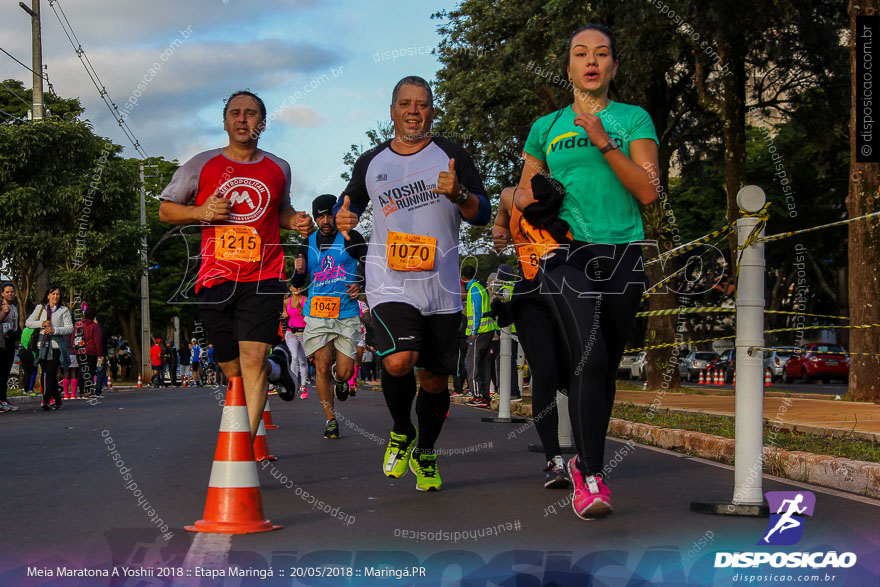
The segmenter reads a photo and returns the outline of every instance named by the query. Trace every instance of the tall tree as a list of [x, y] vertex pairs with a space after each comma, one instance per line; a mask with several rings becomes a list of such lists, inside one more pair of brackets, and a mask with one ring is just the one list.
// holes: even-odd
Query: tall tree
[[[852, 33], [850, 43], [850, 63], [852, 75], [851, 89], [850, 136], [851, 155], [849, 192], [847, 200], [847, 210], [851, 218], [875, 212], [880, 209], [880, 163], [860, 163], [856, 161], [857, 138], [860, 132], [857, 123], [863, 116], [859, 108], [862, 104], [863, 87], [865, 80], [857, 79], [858, 59], [862, 57], [856, 53], [857, 16], [876, 15], [879, 7], [876, 0], [862, 0], [857, 3], [851, 0], [849, 7], [850, 29]], [[849, 224], [849, 284], [851, 304], [850, 315], [852, 324], [880, 324], [880, 306], [877, 302], [880, 297], [880, 224], [875, 220]], [[877, 357], [852, 356], [851, 360], [850, 381], [850, 394], [857, 399], [880, 400], [880, 370]], [[852, 351], [877, 353], [880, 348], [880, 328], [853, 330], [850, 340]]]

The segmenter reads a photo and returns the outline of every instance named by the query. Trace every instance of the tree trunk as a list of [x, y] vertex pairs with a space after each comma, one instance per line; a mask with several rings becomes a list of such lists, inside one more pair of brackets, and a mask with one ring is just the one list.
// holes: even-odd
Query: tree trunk
[[[722, 80], [723, 96], [722, 101], [724, 146], [726, 179], [725, 186], [727, 197], [727, 221], [731, 222], [739, 217], [739, 209], [736, 200], [737, 193], [744, 186], [746, 177], [746, 146], [745, 123], [746, 85], [745, 60], [745, 46], [736, 38], [719, 47], [719, 53], [723, 64], [729, 67], [729, 75], [724, 75]], [[731, 255], [730, 284], [734, 280], [737, 246], [737, 231], [732, 231], [729, 237]]]
[[118, 312], [117, 317], [121, 326], [124, 338], [128, 341], [132, 352], [132, 373], [140, 372], [141, 364], [140, 330], [137, 324], [137, 312], [131, 311], [127, 314]]
[[[880, 229], [876, 220], [849, 223], [848, 248], [850, 317], [851, 324], [869, 324], [880, 323], [880, 245]], [[876, 212], [880, 207], [880, 163], [856, 163], [857, 135], [857, 108], [860, 85], [857, 79], [856, 31], [856, 16], [877, 14], [877, 0], [862, 0], [857, 3], [851, 0], [849, 7], [850, 25], [853, 32], [850, 50], [852, 79], [851, 117], [850, 128], [851, 158], [851, 179], [847, 201], [847, 211], [850, 218]], [[880, 368], [877, 357], [851, 356], [849, 395], [857, 400], [880, 400]], [[880, 328], [853, 329], [850, 333], [851, 352], [877, 352], [880, 348]], [[876, 116], [878, 102], [875, 100], [872, 105]], [[876, 37], [873, 43], [875, 53], [878, 46]], [[873, 131], [878, 133], [876, 123]]]

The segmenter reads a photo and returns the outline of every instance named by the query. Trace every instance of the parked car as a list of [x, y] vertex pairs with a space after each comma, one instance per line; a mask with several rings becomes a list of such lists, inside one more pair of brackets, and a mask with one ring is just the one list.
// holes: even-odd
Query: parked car
[[849, 374], [849, 359], [844, 348], [838, 344], [826, 343], [809, 343], [801, 346], [801, 353], [794, 354], [785, 362], [783, 374], [783, 381], [790, 384], [794, 379], [799, 378], [807, 384], [814, 379], [820, 379], [825, 383], [832, 379], [840, 379], [846, 382]]
[[14, 356], [13, 364], [11, 368], [10, 373], [7, 380], [7, 388], [11, 390], [20, 388], [20, 362], [19, 357], [17, 349]]
[[706, 366], [710, 370], [716, 370], [720, 369], [723, 373], [725, 383], [733, 383], [733, 374], [735, 370], [736, 353], [736, 349], [729, 349], [722, 352], [719, 356], [720, 357]]
[[709, 363], [718, 359], [720, 355], [711, 351], [694, 351], [688, 355], [684, 361], [680, 362], [680, 375], [688, 381], [694, 381], [698, 379], [700, 371], [706, 369]]
[[647, 351], [640, 351], [631, 364], [631, 379], [647, 380]]
[[617, 369], [617, 378], [624, 378], [628, 379], [632, 377], [632, 373], [631, 368], [634, 361], [638, 356], [638, 353], [628, 353], [623, 355]]
[[771, 370], [772, 379], [777, 380], [782, 378], [785, 364], [790, 357], [799, 351], [799, 347], [789, 346], [777, 347], [770, 351], [766, 351], [763, 360], [763, 371], [766, 372], [767, 368]]

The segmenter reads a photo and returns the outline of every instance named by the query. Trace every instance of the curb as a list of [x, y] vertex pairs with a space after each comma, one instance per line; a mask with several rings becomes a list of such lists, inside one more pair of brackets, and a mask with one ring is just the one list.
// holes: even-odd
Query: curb
[[[765, 446], [763, 452], [766, 473], [785, 478], [880, 499], [880, 464], [797, 451], [791, 451]], [[630, 438], [646, 444], [666, 449], [694, 453], [701, 457], [733, 465], [735, 450], [735, 440], [715, 435], [662, 427], [612, 418], [609, 427], [609, 435], [624, 438]]]
[[[880, 499], [880, 464], [797, 451], [788, 451], [765, 445], [763, 449], [764, 469], [767, 474], [874, 498]], [[735, 453], [735, 440], [715, 435], [678, 429], [665, 428], [653, 425], [612, 418], [609, 425], [608, 436], [631, 439], [643, 444], [695, 455], [707, 459], [733, 465]], [[532, 417], [531, 405], [511, 404], [511, 414]], [[453, 398], [454, 403], [464, 404], [464, 399]], [[492, 404], [493, 410], [497, 410], [497, 399]]]

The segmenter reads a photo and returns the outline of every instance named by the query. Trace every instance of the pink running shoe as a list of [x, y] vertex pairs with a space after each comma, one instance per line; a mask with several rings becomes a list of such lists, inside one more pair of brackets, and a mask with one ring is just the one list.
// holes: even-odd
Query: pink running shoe
[[304, 384], [300, 389], [301, 393], [300, 398], [303, 399], [308, 399], [309, 396], [307, 388]]
[[610, 497], [610, 491], [599, 476], [585, 475], [576, 467], [577, 455], [568, 461], [568, 472], [574, 486], [574, 492], [572, 498], [572, 507], [577, 516], [585, 520], [590, 520], [607, 516], [613, 512]]

